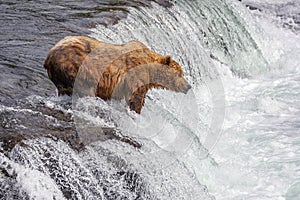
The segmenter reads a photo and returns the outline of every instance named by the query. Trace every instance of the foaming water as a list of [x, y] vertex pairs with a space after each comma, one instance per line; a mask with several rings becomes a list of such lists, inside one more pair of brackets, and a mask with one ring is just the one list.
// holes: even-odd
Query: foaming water
[[[255, 18], [255, 23], [259, 24], [264, 32], [264, 38], [259, 45], [270, 64], [272, 70], [262, 77], [249, 79], [237, 79], [228, 74], [223, 77], [227, 106], [223, 134], [218, 144], [212, 154], [218, 164], [218, 167], [202, 164], [201, 171], [206, 171], [199, 176], [205, 182], [217, 199], [299, 199], [300, 195], [299, 185], [300, 175], [299, 142], [300, 86], [299, 82], [300, 78], [300, 65], [298, 57], [300, 44], [299, 35], [283, 27], [270, 15], [255, 11], [246, 17], [246, 21]], [[223, 66], [218, 67], [224, 71]]]
[[[62, 195], [67, 199], [80, 199], [84, 198], [101, 199], [134, 199], [138, 198], [147, 199], [165, 199], [181, 197], [185, 199], [211, 199], [205, 187], [198, 182], [186, 168], [184, 164], [177, 161], [168, 167], [168, 170], [162, 170], [160, 165], [162, 157], [157, 155], [151, 159], [135, 149], [114, 141], [107, 141], [90, 145], [84, 150], [79, 153], [75, 152], [64, 142], [41, 138], [24, 142], [25, 147], [18, 146], [6, 156], [1, 154], [0, 166], [9, 176], [1, 176], [4, 186], [15, 185], [19, 187], [18, 189], [25, 192], [32, 199], [44, 198], [59, 199], [63, 199]], [[10, 179], [14, 180], [12, 176], [16, 176], [16, 183], [10, 183]], [[11, 198], [9, 192], [6, 197]]]
[[[300, 173], [299, 172], [299, 141], [299, 108], [300, 104], [299, 99], [299, 75], [289, 74], [284, 76], [274, 75], [268, 78], [247, 80], [239, 80], [233, 79], [227, 80], [225, 88], [227, 103], [226, 115], [223, 134], [218, 144], [212, 154], [219, 166], [202, 165], [199, 178], [207, 176], [203, 172], [208, 173], [209, 177], [204, 181], [210, 190], [215, 195], [217, 199], [283, 199], [289, 188], [299, 180]], [[297, 193], [299, 196], [299, 189]]]

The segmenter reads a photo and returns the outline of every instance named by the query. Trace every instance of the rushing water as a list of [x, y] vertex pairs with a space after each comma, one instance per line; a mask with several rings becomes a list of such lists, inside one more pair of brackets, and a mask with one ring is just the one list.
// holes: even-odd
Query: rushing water
[[[0, 199], [194, 199], [280, 199], [295, 200], [300, 199], [300, 48], [299, 16], [300, 2], [296, 0], [246, 0], [241, 2], [232, 0], [220, 1], [199, 0], [187, 1], [182, 0], [177, 2], [159, 1], [87, 1], [83, 2], [71, 1], [50, 3], [42, 1], [31, 2], [5, 1], [0, 3], [0, 16], [3, 20], [0, 36], [0, 67], [2, 71], [0, 75]], [[63, 36], [77, 34], [88, 34], [100, 40], [115, 43], [124, 43], [136, 38], [152, 49], [164, 55], [169, 54], [180, 63], [193, 89], [187, 94], [177, 94], [169, 91], [153, 90], [148, 95], [141, 115], [130, 112], [122, 102], [105, 102], [96, 98], [73, 99], [69, 97], [56, 97], [55, 88], [49, 80], [42, 66], [48, 50]], [[142, 144], [142, 148], [138, 149], [127, 143], [115, 140], [91, 141], [95, 127], [116, 130]], [[90, 127], [82, 126], [79, 119], [84, 119]]]

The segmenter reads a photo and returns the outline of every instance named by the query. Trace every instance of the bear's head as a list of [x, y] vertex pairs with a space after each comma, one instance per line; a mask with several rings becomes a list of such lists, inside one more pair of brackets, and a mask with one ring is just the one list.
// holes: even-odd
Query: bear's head
[[175, 61], [169, 56], [164, 57], [158, 54], [157, 54], [154, 62], [139, 65], [138, 67], [132, 68], [126, 72], [114, 89], [113, 97], [119, 99], [124, 98], [129, 105], [131, 110], [133, 110], [139, 114], [144, 104], [146, 94], [149, 89], [156, 88], [161, 88], [171, 90], [177, 92], [185, 93], [186, 94], [191, 87], [188, 82], [184, 78], [183, 71], [179, 64]]
[[184, 74], [182, 69], [180, 65], [175, 61], [171, 58], [172, 57], [168, 55], [166, 56], [161, 58], [160, 63], [162, 64], [162, 68], [166, 68], [160, 73], [162, 73], [165, 84], [166, 84], [164, 88], [172, 90], [177, 92], [181, 92], [186, 94], [191, 87], [188, 82], [184, 79]]

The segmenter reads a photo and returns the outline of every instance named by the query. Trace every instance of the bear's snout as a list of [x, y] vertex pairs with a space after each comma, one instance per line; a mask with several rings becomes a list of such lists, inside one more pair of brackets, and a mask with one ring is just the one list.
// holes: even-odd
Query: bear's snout
[[191, 89], [191, 85], [185, 81], [185, 83], [179, 86], [179, 91], [185, 94], [187, 94], [187, 92]]

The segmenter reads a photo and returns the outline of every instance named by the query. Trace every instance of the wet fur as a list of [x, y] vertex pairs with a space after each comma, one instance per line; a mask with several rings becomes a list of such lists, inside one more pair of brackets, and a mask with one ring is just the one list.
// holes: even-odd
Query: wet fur
[[[147, 91], [152, 88], [164, 88], [179, 92], [186, 93], [190, 88], [190, 86], [183, 77], [183, 72], [179, 64], [173, 60], [169, 55], [165, 57], [152, 51], [139, 41], [132, 41], [126, 44], [118, 45], [105, 43], [89, 37], [81, 36], [68, 36], [56, 44], [49, 52], [44, 65], [47, 70], [49, 77], [56, 86], [58, 90], [58, 95], [72, 95], [75, 80], [82, 79], [82, 82], [78, 81], [78, 84], [84, 84], [88, 82], [95, 86], [91, 90], [94, 95], [98, 96], [105, 100], [113, 98], [120, 99], [125, 98], [131, 110], [140, 113], [144, 103]], [[76, 79], [80, 69], [83, 73], [80, 72], [80, 77]]]

